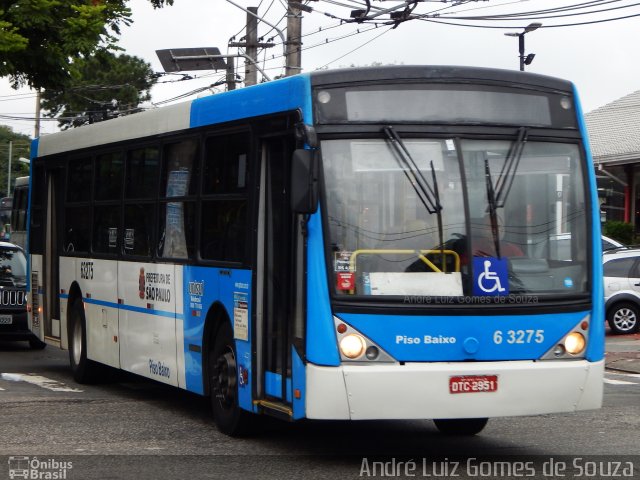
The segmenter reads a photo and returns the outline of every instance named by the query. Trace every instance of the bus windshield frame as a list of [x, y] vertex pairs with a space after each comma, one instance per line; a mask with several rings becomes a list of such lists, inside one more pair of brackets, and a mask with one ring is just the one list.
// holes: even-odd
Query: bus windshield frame
[[[575, 139], [546, 139], [531, 137], [525, 142], [517, 130], [510, 136], [477, 138], [472, 135], [443, 136], [430, 133], [401, 132], [399, 137], [416, 168], [409, 169], [400, 161], [398, 152], [383, 132], [352, 136], [329, 136], [320, 140], [324, 180], [323, 207], [330, 289], [336, 299], [401, 302], [418, 297], [426, 304], [472, 304], [481, 296], [483, 303], [502, 304], [551, 302], [556, 303], [570, 299], [588, 300], [591, 278], [590, 242], [588, 233], [589, 219], [585, 206], [589, 201], [583, 150]], [[477, 282], [487, 259], [497, 259], [504, 268], [501, 291], [478, 287]], [[560, 255], [557, 239], [568, 234], [571, 238], [570, 256]], [[425, 189], [435, 193], [437, 197], [428, 205], [421, 194]], [[439, 205], [441, 210], [429, 209], [433, 204]]]

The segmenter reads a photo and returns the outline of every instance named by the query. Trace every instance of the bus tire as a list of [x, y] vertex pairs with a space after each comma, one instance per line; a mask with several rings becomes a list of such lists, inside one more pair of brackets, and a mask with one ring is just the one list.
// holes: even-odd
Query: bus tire
[[76, 300], [72, 305], [70, 310], [68, 335], [69, 341], [69, 354], [70, 364], [74, 380], [79, 383], [84, 384], [91, 383], [96, 380], [99, 368], [98, 364], [87, 358], [86, 323], [83, 304], [81, 300]]
[[238, 401], [238, 380], [235, 344], [229, 322], [223, 322], [217, 331], [213, 340], [213, 348], [209, 349], [208, 363], [210, 399], [214, 421], [221, 432], [230, 436], [243, 436], [249, 434], [252, 421], [252, 414], [240, 408]]
[[469, 435], [467, 436], [475, 435], [482, 431], [488, 422], [488, 418], [466, 418], [462, 419], [433, 419], [435, 425], [440, 432], [447, 435]]

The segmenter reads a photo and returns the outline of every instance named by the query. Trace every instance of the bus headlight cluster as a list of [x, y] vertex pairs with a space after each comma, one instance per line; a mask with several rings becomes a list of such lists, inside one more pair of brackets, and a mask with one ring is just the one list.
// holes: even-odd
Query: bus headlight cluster
[[342, 361], [369, 362], [377, 362], [396, 363], [394, 359], [376, 344], [355, 329], [338, 318], [334, 316], [334, 322], [336, 329], [339, 352], [341, 357]]
[[576, 359], [585, 357], [588, 341], [588, 337], [590, 322], [589, 316], [587, 316], [548, 351], [541, 358], [541, 360]]

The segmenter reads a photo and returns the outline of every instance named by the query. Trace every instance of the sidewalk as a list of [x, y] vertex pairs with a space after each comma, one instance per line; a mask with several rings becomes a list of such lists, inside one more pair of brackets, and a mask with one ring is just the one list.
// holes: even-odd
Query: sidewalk
[[608, 331], [605, 341], [605, 361], [606, 369], [629, 373], [640, 374], [640, 334], [622, 335], [611, 335]]

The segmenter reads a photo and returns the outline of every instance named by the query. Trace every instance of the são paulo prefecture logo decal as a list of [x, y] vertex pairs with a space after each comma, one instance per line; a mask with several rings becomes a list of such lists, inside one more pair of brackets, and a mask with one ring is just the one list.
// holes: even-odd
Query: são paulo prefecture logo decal
[[145, 272], [143, 267], [140, 268], [139, 279], [139, 297], [140, 299], [144, 299], [145, 295]]
[[473, 264], [474, 277], [473, 288], [473, 296], [503, 296], [509, 294], [508, 271], [507, 259], [503, 258], [487, 257], [473, 257]]

